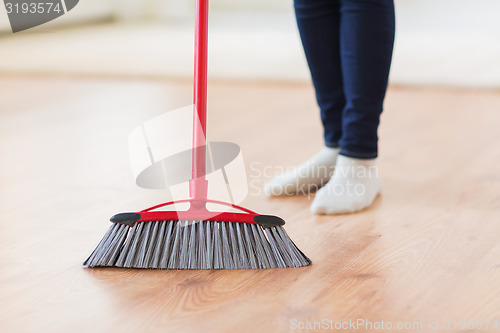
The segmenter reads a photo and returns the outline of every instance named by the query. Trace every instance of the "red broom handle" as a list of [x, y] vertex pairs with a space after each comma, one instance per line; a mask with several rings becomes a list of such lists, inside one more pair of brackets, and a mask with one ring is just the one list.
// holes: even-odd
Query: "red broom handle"
[[208, 0], [196, 0], [195, 37], [195, 54], [194, 77], [194, 99], [193, 122], [193, 145], [194, 147], [192, 155], [192, 179], [190, 182], [190, 195], [192, 200], [199, 201], [193, 208], [204, 209], [206, 203], [208, 188], [208, 184], [205, 177], [206, 171], [206, 130], [207, 108], [207, 79], [208, 57], [208, 17], [209, 7]]

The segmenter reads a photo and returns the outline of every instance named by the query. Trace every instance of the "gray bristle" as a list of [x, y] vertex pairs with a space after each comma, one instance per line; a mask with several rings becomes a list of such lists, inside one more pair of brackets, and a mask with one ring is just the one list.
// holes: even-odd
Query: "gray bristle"
[[222, 267], [235, 269], [238, 268], [236, 263], [234, 259], [235, 255], [234, 250], [235, 246], [232, 240], [231, 236], [231, 232], [229, 228], [232, 223], [226, 223], [222, 222], [220, 225], [220, 231], [222, 242], [222, 246], [224, 254], [223, 263]]
[[214, 254], [213, 265], [212, 265], [214, 269], [222, 269], [224, 268], [223, 259], [224, 255], [223, 254], [223, 249], [221, 236], [220, 229], [217, 222], [213, 222], [212, 226], [213, 252]]
[[137, 268], [166, 269], [246, 269], [300, 267], [310, 265], [311, 261], [297, 247], [289, 237], [282, 226], [264, 228], [257, 224], [207, 221], [154, 221], [137, 223], [130, 227], [126, 225], [113, 223], [99, 244], [89, 257], [83, 264], [89, 267], [114, 267]]

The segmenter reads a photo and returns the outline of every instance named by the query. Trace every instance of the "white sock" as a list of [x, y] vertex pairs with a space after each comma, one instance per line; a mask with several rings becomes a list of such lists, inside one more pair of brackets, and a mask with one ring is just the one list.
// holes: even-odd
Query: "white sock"
[[376, 159], [358, 159], [339, 155], [336, 164], [334, 174], [328, 183], [317, 192], [314, 200], [311, 206], [311, 211], [316, 214], [340, 214], [357, 212], [370, 206], [381, 189], [381, 179], [378, 174]]
[[313, 157], [299, 166], [283, 174], [277, 176], [270, 181], [265, 185], [264, 192], [270, 196], [278, 196], [300, 194], [307, 193], [316, 190], [325, 184], [330, 178], [333, 172], [339, 150], [338, 148], [331, 148], [325, 147]]

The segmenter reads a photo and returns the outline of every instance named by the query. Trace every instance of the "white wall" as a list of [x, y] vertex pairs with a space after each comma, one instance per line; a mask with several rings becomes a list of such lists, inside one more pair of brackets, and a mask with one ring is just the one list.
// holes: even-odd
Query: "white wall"
[[[76, 9], [50, 24], [79, 19], [83, 20], [116, 15], [127, 21], [142, 20], [149, 17], [160, 21], [110, 25], [68, 30], [61, 29], [57, 34], [20, 34], [14, 38], [0, 38], [0, 71], [85, 73], [188, 77], [192, 75], [192, 52], [194, 0], [82, 0]], [[396, 0], [397, 22], [396, 45], [391, 77], [392, 83], [409, 84], [500, 88], [500, 0]], [[211, 0], [211, 75], [216, 78], [237, 79], [309, 81], [309, 77], [292, 12], [292, 0]], [[51, 46], [52, 54], [33, 57], [21, 57], [35, 53], [41, 44]], [[8, 29], [8, 22], [4, 7], [0, 5], [0, 26]], [[174, 18], [190, 18], [180, 25]], [[98, 57], [94, 56], [94, 49], [102, 50]], [[147, 55], [149, 61], [137, 62]], [[55, 61], [55, 52], [61, 57]], [[170, 23], [164, 24], [165, 19], [170, 19]]]
[[293, 0], [251, 0], [247, 1], [237, 0], [211, 0], [211, 5], [214, 10], [220, 9], [227, 10], [265, 10], [280, 11], [291, 10], [292, 6]]
[[[125, 0], [114, 0], [116, 14], [119, 19], [128, 20], [137, 20], [146, 18], [153, 19], [171, 19], [193, 17], [195, 8], [195, 0]], [[235, 11], [239, 12], [243, 11], [280, 12], [291, 11], [293, 0], [253, 0], [249, 1], [235, 0], [209, 0], [210, 7], [212, 11]]]
[[[195, 0], [81, 0], [75, 8], [67, 14], [45, 25], [45, 28], [72, 23], [88, 22], [112, 17], [122, 21], [155, 20], [165, 20], [183, 18], [189, 18], [194, 16]], [[292, 4], [293, 0], [253, 0], [249, 1], [233, 0], [210, 0], [210, 7], [212, 11], [255, 11], [284, 12], [292, 10]], [[2, 4], [0, 7], [0, 31], [10, 31], [10, 26], [5, 8]]]
[[10, 25], [7, 14], [3, 5], [4, 4], [0, 4], [0, 31], [9, 31], [10, 29]]

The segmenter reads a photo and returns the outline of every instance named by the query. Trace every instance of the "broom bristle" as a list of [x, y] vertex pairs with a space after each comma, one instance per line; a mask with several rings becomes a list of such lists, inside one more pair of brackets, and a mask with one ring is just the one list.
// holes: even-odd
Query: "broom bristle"
[[257, 224], [207, 221], [155, 221], [135, 223], [132, 227], [114, 222], [101, 241], [83, 265], [90, 267], [115, 267], [157, 269], [248, 269], [271, 268], [300, 267], [310, 265], [311, 261], [300, 251], [287, 234], [282, 226], [265, 228]]

